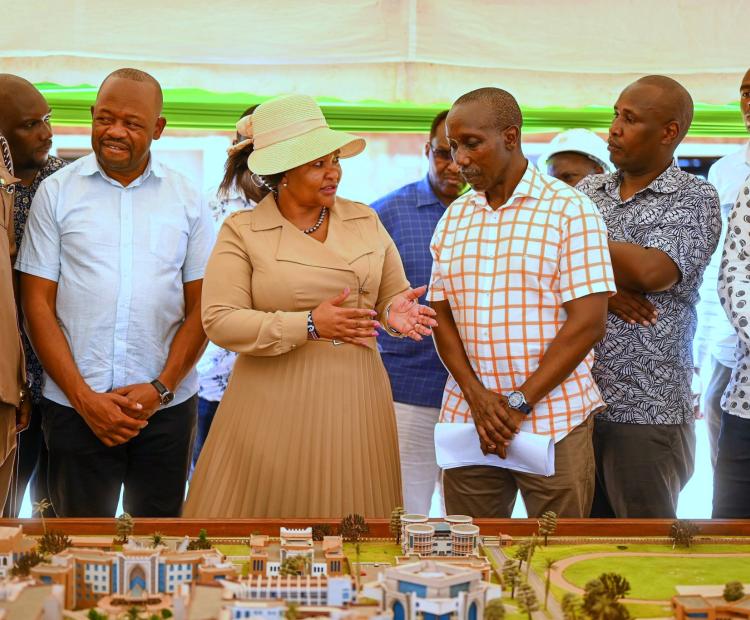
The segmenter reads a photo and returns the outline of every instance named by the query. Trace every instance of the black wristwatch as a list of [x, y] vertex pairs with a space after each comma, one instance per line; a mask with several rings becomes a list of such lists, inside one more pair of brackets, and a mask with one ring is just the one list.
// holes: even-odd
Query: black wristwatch
[[511, 408], [519, 411], [526, 415], [528, 415], [532, 412], [532, 408], [526, 401], [524, 394], [520, 391], [515, 390], [511, 392], [507, 395], [508, 403]]
[[165, 405], [170, 403], [175, 399], [175, 394], [165, 386], [157, 379], [150, 382], [153, 387], [158, 391], [161, 405]]

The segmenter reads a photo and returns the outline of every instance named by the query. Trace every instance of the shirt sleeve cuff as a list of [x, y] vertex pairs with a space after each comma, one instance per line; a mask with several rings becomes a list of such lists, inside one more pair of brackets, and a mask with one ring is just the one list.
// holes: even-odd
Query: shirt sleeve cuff
[[55, 282], [59, 282], [59, 270], [55, 270], [33, 265], [19, 260], [16, 263], [14, 267], [17, 271], [50, 280]]
[[302, 312], [284, 312], [282, 315], [282, 348], [287, 352], [295, 349], [307, 343], [307, 318], [308, 312], [304, 311]]

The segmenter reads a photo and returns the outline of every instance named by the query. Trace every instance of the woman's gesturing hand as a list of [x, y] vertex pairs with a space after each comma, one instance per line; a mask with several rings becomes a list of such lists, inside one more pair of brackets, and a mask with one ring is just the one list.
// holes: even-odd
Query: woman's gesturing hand
[[325, 301], [312, 311], [313, 322], [318, 335], [322, 338], [367, 346], [366, 339], [377, 336], [376, 330], [380, 325], [374, 318], [377, 314], [375, 310], [363, 308], [344, 308], [338, 307], [348, 298], [351, 289], [345, 288], [342, 293], [331, 299]]
[[424, 285], [415, 289], [410, 289], [395, 297], [391, 302], [388, 317], [388, 323], [391, 328], [416, 341], [422, 340], [423, 336], [428, 336], [432, 334], [432, 328], [437, 327], [437, 321], [433, 318], [437, 315], [432, 308], [418, 304], [417, 299], [427, 291], [428, 286]]

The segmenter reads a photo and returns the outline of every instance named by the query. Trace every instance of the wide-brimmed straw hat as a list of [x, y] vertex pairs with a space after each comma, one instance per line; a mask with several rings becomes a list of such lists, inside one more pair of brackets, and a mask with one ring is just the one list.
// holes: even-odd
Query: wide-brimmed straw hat
[[257, 107], [252, 116], [241, 119], [236, 126], [242, 135], [249, 135], [253, 143], [253, 150], [248, 159], [248, 168], [254, 173], [261, 175], [270, 175], [284, 172], [339, 150], [342, 158], [351, 157], [361, 153], [365, 147], [365, 140], [348, 133], [332, 130], [328, 125], [319, 107], [311, 97], [303, 95], [290, 95], [268, 101]]

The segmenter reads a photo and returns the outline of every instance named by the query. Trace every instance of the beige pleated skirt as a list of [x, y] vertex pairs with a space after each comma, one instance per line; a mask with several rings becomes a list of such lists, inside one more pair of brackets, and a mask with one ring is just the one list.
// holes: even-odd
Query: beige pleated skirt
[[226, 392], [217, 412], [193, 476], [183, 515], [194, 518], [340, 518], [350, 513], [358, 513], [369, 518], [388, 518], [393, 508], [402, 504], [397, 438], [390, 385], [378, 351], [349, 344], [334, 347], [328, 340], [308, 343], [291, 353], [276, 357], [239, 356]]

